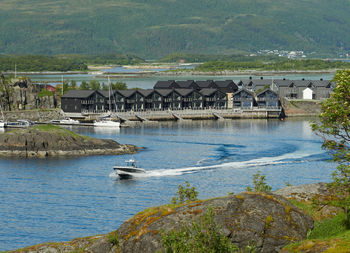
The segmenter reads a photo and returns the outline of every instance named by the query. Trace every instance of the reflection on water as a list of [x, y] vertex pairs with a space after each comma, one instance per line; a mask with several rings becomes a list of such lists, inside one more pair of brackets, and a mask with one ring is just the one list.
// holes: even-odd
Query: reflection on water
[[[252, 184], [252, 175], [259, 170], [266, 174], [267, 182], [275, 189], [283, 186], [288, 182], [295, 185], [329, 180], [330, 175], [335, 166], [327, 161], [329, 157], [321, 148], [321, 140], [313, 134], [307, 121], [301, 119], [281, 121], [277, 120], [248, 120], [162, 122], [158, 124], [138, 124], [132, 128], [111, 129], [73, 126], [69, 129], [85, 135], [100, 138], [110, 138], [122, 143], [133, 144], [146, 149], [136, 154], [119, 156], [96, 156], [73, 158], [27, 159], [0, 159], [0, 250], [8, 250], [49, 241], [66, 241], [79, 237], [109, 232], [119, 227], [124, 221], [145, 208], [170, 202], [177, 190], [178, 185], [188, 181], [200, 192], [199, 198], [208, 198], [227, 195], [227, 193], [244, 191], [247, 186]], [[120, 180], [111, 174], [114, 166], [132, 157], [138, 162], [139, 166], [147, 170], [145, 177], [131, 180]]]
[[96, 134], [101, 134], [105, 135], [105, 134], [109, 135], [113, 135], [121, 133], [120, 132], [120, 128], [112, 127], [94, 127], [93, 130]]

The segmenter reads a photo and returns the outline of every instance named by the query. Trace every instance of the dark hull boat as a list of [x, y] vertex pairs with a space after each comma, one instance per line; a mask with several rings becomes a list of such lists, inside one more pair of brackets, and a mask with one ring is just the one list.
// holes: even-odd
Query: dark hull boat
[[131, 160], [126, 161], [126, 165], [124, 166], [114, 166], [113, 168], [120, 178], [121, 179], [130, 179], [130, 178], [142, 176], [142, 174], [145, 174], [146, 172], [145, 170], [141, 168], [137, 168], [136, 165], [135, 161], [131, 159]]

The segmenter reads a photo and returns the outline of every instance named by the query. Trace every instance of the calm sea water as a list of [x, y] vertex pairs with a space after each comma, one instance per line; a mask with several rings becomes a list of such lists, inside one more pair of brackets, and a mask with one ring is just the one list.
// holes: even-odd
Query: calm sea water
[[[148, 207], [169, 203], [177, 190], [178, 185], [188, 181], [199, 191], [199, 198], [209, 198], [244, 191], [247, 186], [252, 185], [252, 175], [258, 171], [266, 175], [268, 184], [275, 189], [285, 186], [286, 182], [296, 185], [324, 181], [328, 181], [335, 165], [326, 161], [330, 158], [321, 148], [321, 140], [312, 133], [307, 120], [293, 120], [289, 119], [283, 122], [276, 120], [238, 120], [185, 122], [181, 123], [162, 123], [151, 126], [144, 126], [114, 130], [95, 130], [91, 128], [73, 128], [76, 132], [93, 137], [114, 139], [122, 143], [129, 143], [147, 148], [135, 155], [113, 156], [99, 156], [65, 159], [0, 159], [0, 251], [14, 249], [30, 245], [51, 241], [67, 241], [77, 237], [109, 232], [118, 228], [122, 222], [131, 217], [136, 213]], [[122, 164], [131, 157], [138, 161], [140, 166], [146, 168], [148, 172], [145, 177], [129, 180], [118, 180], [112, 172], [112, 167], [117, 164]]]

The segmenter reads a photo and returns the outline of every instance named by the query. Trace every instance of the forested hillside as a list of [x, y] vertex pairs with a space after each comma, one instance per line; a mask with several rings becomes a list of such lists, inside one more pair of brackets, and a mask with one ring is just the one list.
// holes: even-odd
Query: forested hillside
[[54, 1], [40, 0], [0, 0], [0, 53], [13, 54], [84, 54], [127, 53], [149, 58], [158, 58], [174, 52], [213, 54], [228, 54], [252, 52], [262, 49], [302, 50], [319, 54], [336, 54], [341, 51], [350, 51], [350, 0], [190, 0], [72, 0], [58, 0]]

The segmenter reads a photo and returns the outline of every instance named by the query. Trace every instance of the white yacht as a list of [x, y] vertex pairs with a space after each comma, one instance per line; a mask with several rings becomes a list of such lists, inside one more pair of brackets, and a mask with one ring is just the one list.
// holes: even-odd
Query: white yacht
[[118, 175], [121, 179], [128, 179], [139, 176], [142, 174], [146, 173], [146, 171], [145, 170], [141, 168], [137, 168], [135, 160], [131, 159], [126, 161], [125, 160], [126, 164], [125, 166], [114, 166], [113, 168]]
[[60, 123], [63, 124], [68, 124], [72, 125], [79, 124], [81, 123], [77, 120], [74, 120], [70, 118], [65, 118], [67, 119], [60, 120]]
[[93, 125], [95, 127], [105, 127], [114, 128], [118, 128], [120, 127], [120, 123], [118, 122], [113, 121], [109, 119], [101, 119], [99, 120], [94, 122]]
[[78, 120], [74, 120], [70, 118], [65, 118], [67, 119], [57, 120], [51, 120], [50, 123], [55, 124], [71, 125], [81, 124], [80, 123]]

